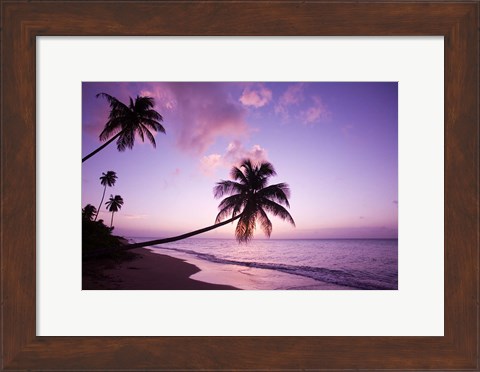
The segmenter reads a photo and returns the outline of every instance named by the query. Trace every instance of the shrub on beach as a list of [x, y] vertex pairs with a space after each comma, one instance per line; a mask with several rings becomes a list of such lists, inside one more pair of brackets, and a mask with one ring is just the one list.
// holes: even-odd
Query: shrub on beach
[[103, 220], [93, 221], [86, 218], [82, 218], [82, 245], [83, 255], [91, 253], [96, 250], [120, 248], [125, 244], [123, 238], [112, 235], [113, 228], [106, 226], [103, 222]]

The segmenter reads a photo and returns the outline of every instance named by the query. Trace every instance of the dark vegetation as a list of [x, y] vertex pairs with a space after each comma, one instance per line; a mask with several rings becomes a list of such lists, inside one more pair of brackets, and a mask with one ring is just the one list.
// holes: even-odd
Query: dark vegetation
[[133, 255], [126, 252], [123, 248], [129, 243], [126, 239], [112, 234], [113, 229], [105, 225], [102, 220], [94, 221], [84, 216], [82, 218], [82, 253], [84, 258], [87, 259], [90, 257], [97, 256], [97, 252], [104, 252], [103, 256], [113, 259], [121, 260]]

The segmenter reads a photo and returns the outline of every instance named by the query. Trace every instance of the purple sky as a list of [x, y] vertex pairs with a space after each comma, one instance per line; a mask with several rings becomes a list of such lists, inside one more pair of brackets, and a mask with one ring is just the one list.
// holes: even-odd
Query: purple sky
[[[120, 194], [126, 203], [114, 218], [115, 234], [134, 237], [164, 237], [187, 232], [214, 224], [219, 200], [214, 199], [212, 189], [218, 180], [227, 179], [231, 167], [247, 156], [256, 160], [269, 160], [279, 174], [271, 179], [272, 183], [287, 182], [291, 188], [290, 211], [296, 223], [296, 228], [272, 216], [273, 230], [271, 238], [397, 238], [398, 212], [398, 116], [397, 83], [141, 83], [82, 83], [82, 157], [102, 144], [98, 137], [107, 119], [109, 108], [106, 99], [94, 97], [97, 93], [105, 92], [127, 103], [129, 96], [148, 95], [155, 98], [155, 108], [164, 118], [165, 135], [156, 134], [157, 148], [137, 138], [134, 149], [119, 153], [114, 142], [82, 164], [82, 207], [89, 203], [98, 207], [103, 191], [99, 178], [103, 172], [113, 170], [119, 175], [115, 186], [107, 189], [106, 196]], [[197, 237], [234, 238], [234, 225], [228, 225]], [[99, 216], [109, 223], [111, 214], [103, 206]], [[255, 237], [265, 238], [258, 228]]]

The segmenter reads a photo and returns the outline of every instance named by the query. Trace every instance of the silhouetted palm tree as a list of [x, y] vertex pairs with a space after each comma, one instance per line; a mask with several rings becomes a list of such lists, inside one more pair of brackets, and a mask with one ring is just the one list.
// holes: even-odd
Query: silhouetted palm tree
[[124, 203], [124, 201], [120, 195], [115, 195], [115, 197], [114, 198], [112, 194], [109, 199], [110, 200], [105, 203], [107, 206], [109, 211], [112, 212], [111, 223], [110, 227], [114, 226], [113, 225], [113, 217], [115, 212], [119, 211]]
[[101, 185], [105, 186], [104, 187], [104, 189], [100, 204], [95, 217], [95, 221], [97, 220], [99, 212], [100, 212], [101, 206], [103, 202], [107, 186], [110, 187], [114, 186], [115, 183], [117, 178], [116, 172], [112, 171], [107, 171], [107, 173], [102, 172], [102, 176], [99, 178], [101, 182]]
[[82, 217], [87, 220], [91, 221], [96, 214], [97, 212], [96, 208], [92, 205], [91, 204], [87, 204], [82, 210]]
[[107, 142], [83, 158], [82, 163], [90, 158], [115, 140], [117, 140], [117, 150], [122, 151], [128, 148], [132, 149], [134, 145], [136, 133], [144, 142], [145, 135], [155, 148], [156, 146], [155, 140], [151, 131], [165, 133], [164, 127], [159, 123], [163, 121], [163, 117], [158, 112], [153, 109], [155, 100], [151, 97], [141, 96], [136, 96], [135, 102], [131, 97], [128, 105], [124, 104], [116, 98], [106, 93], [100, 93], [95, 96], [106, 98], [109, 103], [111, 108], [108, 120], [104, 128], [99, 137], [101, 141], [107, 141]]
[[256, 222], [258, 221], [266, 236], [270, 237], [272, 230], [272, 224], [266, 212], [268, 212], [289, 222], [295, 227], [295, 222], [290, 214], [282, 205], [289, 207], [288, 199], [290, 195], [289, 186], [285, 183], [281, 183], [267, 186], [269, 178], [276, 175], [273, 165], [267, 161], [254, 166], [248, 158], [241, 163], [240, 167], [233, 167], [231, 171], [231, 177], [234, 181], [223, 180], [216, 185], [214, 189], [214, 194], [216, 198], [220, 198], [226, 195], [231, 195], [220, 202], [219, 208], [220, 210], [216, 218], [216, 223], [220, 222], [231, 214], [232, 218], [236, 216], [240, 216], [237, 224], [235, 233], [236, 239], [240, 242], [247, 242], [251, 239], [256, 228]]
[[[268, 212], [295, 225], [293, 218], [284, 206], [289, 207], [288, 199], [290, 195], [289, 187], [285, 182], [268, 186], [268, 179], [276, 174], [273, 165], [267, 161], [253, 166], [250, 159], [245, 159], [239, 167], [233, 167], [231, 171], [232, 182], [223, 180], [217, 183], [214, 189], [214, 196], [219, 199], [225, 195], [230, 195], [219, 203], [219, 212], [214, 225], [175, 237], [155, 240], [128, 245], [127, 249], [167, 243], [183, 239], [209, 231], [234, 221], [238, 219], [235, 235], [238, 242], [248, 242], [252, 237], [258, 221], [266, 236], [270, 237], [272, 230], [272, 224], [267, 215]], [[231, 215], [229, 219], [221, 221]]]

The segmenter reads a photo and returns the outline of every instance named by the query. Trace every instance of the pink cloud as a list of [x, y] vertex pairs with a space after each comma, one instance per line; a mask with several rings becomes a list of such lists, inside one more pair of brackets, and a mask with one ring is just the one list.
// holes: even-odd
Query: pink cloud
[[267, 105], [271, 101], [272, 97], [272, 91], [268, 89], [262, 85], [258, 85], [257, 87], [246, 87], [243, 91], [242, 95], [239, 100], [243, 105], [248, 106], [252, 106], [258, 108]]
[[223, 160], [221, 155], [219, 154], [209, 154], [211, 155], [204, 156], [200, 161], [200, 168], [203, 173], [207, 175], [212, 175], [215, 173], [216, 169], [222, 165]]
[[170, 129], [175, 133], [177, 146], [184, 151], [194, 154], [203, 154], [219, 137], [228, 138], [245, 136], [250, 131], [245, 119], [247, 111], [240, 103], [234, 101], [225, 91], [221, 84], [211, 83], [152, 83], [146, 91], [151, 92], [161, 105], [170, 110], [168, 117], [173, 124]]
[[141, 90], [139, 94], [141, 96], [147, 96], [155, 98], [156, 102], [156, 109], [162, 112], [166, 110], [170, 111], [174, 109], [176, 103], [174, 97], [168, 89], [161, 84], [155, 84], [150, 87], [150, 89]]
[[258, 144], [253, 145], [250, 149], [245, 148], [243, 144], [237, 140], [229, 143], [224, 154], [211, 154], [202, 158], [200, 164], [200, 168], [205, 175], [213, 175], [218, 168], [230, 169], [233, 166], [238, 166], [244, 158], [248, 158], [256, 163], [268, 160], [268, 152]]
[[322, 101], [320, 97], [316, 96], [312, 96], [313, 104], [305, 110], [300, 113], [302, 119], [305, 124], [313, 124], [317, 122], [329, 118], [330, 114], [327, 108]]
[[282, 95], [278, 101], [278, 103], [275, 107], [275, 113], [282, 116], [284, 120], [288, 120], [290, 116], [290, 112], [289, 106], [295, 105], [299, 105], [304, 99], [304, 93], [303, 95], [304, 87], [304, 83], [298, 83], [296, 84], [290, 85]]
[[302, 83], [296, 83], [298, 84], [290, 85], [284, 93], [279, 100], [280, 104], [287, 105], [297, 104], [301, 102], [304, 98], [303, 94], [304, 84]]
[[149, 216], [146, 214], [122, 214], [122, 217], [126, 219], [132, 220], [141, 219], [145, 219]]
[[246, 149], [240, 141], [234, 141], [229, 144], [227, 148], [227, 152], [225, 153], [224, 158], [227, 167], [230, 167], [234, 165], [238, 165], [243, 159], [248, 158], [254, 161], [254, 162], [258, 162], [267, 160], [267, 151], [258, 144], [254, 145], [250, 149]]

